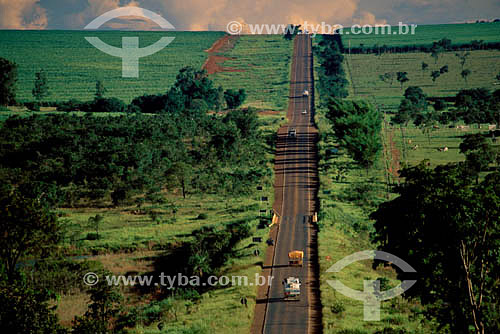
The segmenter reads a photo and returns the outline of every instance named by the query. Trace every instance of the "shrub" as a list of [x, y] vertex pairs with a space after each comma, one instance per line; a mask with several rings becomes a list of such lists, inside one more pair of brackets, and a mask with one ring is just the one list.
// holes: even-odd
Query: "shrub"
[[345, 307], [343, 303], [339, 301], [335, 301], [331, 307], [330, 309], [332, 313], [337, 314], [343, 313], [345, 311]]
[[37, 102], [28, 102], [24, 103], [25, 107], [29, 109], [31, 111], [40, 111], [40, 104]]
[[200, 213], [196, 219], [200, 220], [204, 220], [208, 218], [207, 214], [205, 213]]
[[73, 99], [67, 101], [58, 103], [56, 106], [56, 110], [59, 111], [69, 112], [72, 111], [76, 111], [80, 110], [81, 106], [83, 103], [80, 101]]
[[89, 232], [86, 237], [86, 240], [91, 240], [91, 241], [100, 239], [98, 234], [93, 232]]
[[94, 112], [112, 113], [121, 112], [125, 112], [126, 108], [126, 104], [124, 102], [117, 98], [99, 98], [95, 100], [94, 100], [92, 104], [91, 111]]

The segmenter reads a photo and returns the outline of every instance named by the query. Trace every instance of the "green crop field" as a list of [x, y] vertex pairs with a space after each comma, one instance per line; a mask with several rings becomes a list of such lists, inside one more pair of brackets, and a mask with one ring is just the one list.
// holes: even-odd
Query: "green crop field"
[[397, 25], [393, 26], [392, 34], [360, 34], [356, 35], [350, 34], [343, 34], [342, 39], [344, 46], [348, 47], [350, 42], [351, 47], [356, 47], [362, 44], [365, 46], [382, 45], [394, 46], [411, 45], [421, 45], [432, 44], [432, 42], [445, 38], [451, 39], [453, 44], [469, 43], [473, 40], [482, 40], [485, 42], [500, 42], [500, 22], [495, 23], [465, 24], [422, 25], [415, 28], [415, 35], [393, 34], [399, 30]]
[[[471, 73], [466, 82], [461, 76], [462, 69], [458, 58], [453, 51], [441, 54], [437, 63], [429, 54], [420, 52], [414, 53], [384, 54], [380, 56], [368, 54], [345, 55], [344, 67], [347, 73], [347, 77], [350, 82], [349, 92], [350, 98], [359, 98], [368, 99], [373, 103], [373, 99], [391, 109], [396, 110], [404, 93], [404, 89], [409, 86], [420, 86], [428, 96], [435, 96], [439, 97], [455, 95], [460, 89], [485, 87], [492, 90], [499, 89], [498, 82], [495, 77], [500, 71], [500, 51], [494, 50], [484, 51], [471, 51], [464, 68], [469, 69]], [[392, 84], [381, 81], [379, 77], [386, 72], [407, 71], [409, 80], [402, 89], [395, 78]], [[449, 72], [441, 75], [434, 83], [430, 75], [432, 71], [437, 70], [446, 65], [449, 67]], [[423, 71], [421, 65], [425, 61], [429, 66], [427, 70]]]
[[263, 109], [282, 110], [286, 109], [288, 101], [289, 85], [290, 62], [293, 51], [293, 43], [284, 39], [281, 35], [243, 35], [238, 39], [237, 43], [233, 49], [222, 54], [230, 59], [221, 64], [224, 67], [240, 70], [240, 72], [219, 72], [211, 77], [216, 83], [221, 85], [225, 88], [244, 88], [248, 95], [246, 105]]
[[[19, 66], [18, 100], [34, 100], [31, 93], [36, 72], [43, 68], [47, 73], [51, 95], [46, 100], [56, 101], [73, 99], [86, 100], [93, 98], [96, 80], [101, 80], [108, 90], [107, 96], [120, 98], [127, 102], [140, 95], [162, 93], [171, 87], [180, 68], [187, 66], [201, 68], [207, 57], [206, 50], [219, 38], [223, 36], [223, 32], [141, 32], [103, 31], [98, 32], [80, 31], [0, 31], [0, 56], [16, 62]], [[122, 78], [121, 58], [113, 57], [98, 50], [85, 40], [86, 35], [100, 37], [104, 42], [117, 47], [121, 47], [121, 37], [126, 36], [139, 36], [140, 48], [154, 43], [165, 35], [175, 37], [174, 41], [158, 53], [140, 59], [140, 78]]]

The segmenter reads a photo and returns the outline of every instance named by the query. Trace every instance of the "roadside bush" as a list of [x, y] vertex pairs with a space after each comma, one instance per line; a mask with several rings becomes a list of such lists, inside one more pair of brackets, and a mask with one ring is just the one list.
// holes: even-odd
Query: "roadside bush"
[[337, 314], [343, 313], [345, 311], [345, 307], [343, 303], [339, 301], [335, 301], [331, 307], [330, 309], [332, 313]]
[[196, 219], [200, 220], [204, 220], [208, 218], [208, 215], [205, 213], [200, 213]]

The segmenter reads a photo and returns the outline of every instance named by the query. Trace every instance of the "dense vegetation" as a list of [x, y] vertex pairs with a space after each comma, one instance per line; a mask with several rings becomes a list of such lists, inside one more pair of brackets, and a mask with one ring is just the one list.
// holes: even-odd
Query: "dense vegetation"
[[[82, 198], [97, 200], [110, 196], [115, 205], [128, 200], [134, 195], [159, 192], [165, 189], [173, 190], [182, 188], [182, 192], [241, 193], [249, 191], [249, 186], [268, 172], [262, 166], [262, 148], [259, 138], [256, 113], [252, 110], [234, 110], [223, 116], [207, 115], [206, 110], [219, 107], [221, 93], [203, 73], [186, 67], [179, 74], [176, 83], [167, 94], [153, 99], [147, 96], [136, 99], [132, 104], [141, 111], [155, 111], [163, 114], [155, 116], [138, 113], [97, 117], [90, 114], [85, 117], [73, 115], [35, 115], [29, 118], [10, 118], [4, 123], [0, 136], [1, 173], [4, 180], [12, 184], [31, 184], [32, 191], [42, 193], [56, 204], [75, 205]], [[125, 105], [115, 98], [97, 98], [91, 102], [93, 111], [110, 112], [125, 110]]]
[[[473, 183], [474, 175], [480, 172], [470, 168], [468, 162], [430, 168], [424, 162], [417, 166], [405, 169], [400, 173], [405, 180], [396, 190], [399, 196], [393, 200], [380, 205], [372, 215], [376, 222], [375, 227], [374, 240], [380, 244], [380, 249], [401, 256], [415, 267], [418, 274], [418, 285], [407, 291], [409, 296], [418, 296], [425, 305], [429, 305], [429, 314], [437, 318], [445, 332], [460, 333], [469, 333], [472, 325], [476, 334], [499, 332], [500, 328], [498, 321], [498, 297], [500, 293], [498, 282], [500, 264], [499, 260], [500, 238], [500, 200], [499, 175], [498, 171], [491, 173], [479, 184]], [[405, 276], [401, 272], [400, 279]]]

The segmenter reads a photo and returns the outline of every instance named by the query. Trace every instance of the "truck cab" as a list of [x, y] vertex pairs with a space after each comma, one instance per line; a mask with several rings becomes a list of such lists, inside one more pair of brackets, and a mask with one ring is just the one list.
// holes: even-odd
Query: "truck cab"
[[295, 128], [289, 128], [288, 133], [288, 137], [291, 138], [296, 138], [297, 133]]
[[292, 298], [297, 300], [300, 295], [300, 289], [301, 283], [299, 278], [293, 277], [289, 277], [283, 280], [284, 292], [284, 299], [288, 299]]

